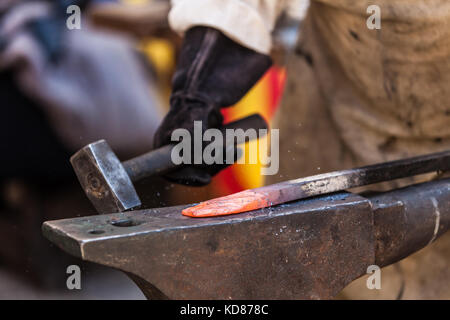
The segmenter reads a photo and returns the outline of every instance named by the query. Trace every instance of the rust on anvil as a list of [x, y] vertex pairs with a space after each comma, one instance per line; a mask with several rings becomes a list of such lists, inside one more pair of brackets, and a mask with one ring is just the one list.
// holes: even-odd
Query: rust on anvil
[[209, 200], [183, 210], [182, 215], [200, 218], [236, 214], [248, 211], [255, 210], [287, 202], [323, 194], [341, 191], [348, 189], [396, 179], [403, 178], [436, 171], [445, 171], [450, 170], [450, 151], [443, 152], [372, 165], [354, 169], [339, 171], [307, 177], [258, 188], [247, 190], [226, 196]]
[[130, 275], [148, 298], [193, 299], [327, 299], [332, 298], [353, 280], [365, 274], [370, 265], [387, 266], [415, 252], [437, 239], [450, 228], [450, 179], [442, 179], [380, 194], [365, 196], [348, 193], [341, 193], [302, 200], [236, 215], [201, 219], [193, 219], [179, 214], [186, 206], [155, 209], [45, 222], [42, 230], [46, 237], [65, 251], [86, 260], [119, 269]]

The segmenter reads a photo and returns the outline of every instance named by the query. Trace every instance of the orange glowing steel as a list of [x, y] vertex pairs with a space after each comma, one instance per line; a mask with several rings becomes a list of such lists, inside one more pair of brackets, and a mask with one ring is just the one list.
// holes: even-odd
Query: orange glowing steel
[[269, 205], [269, 201], [264, 194], [248, 190], [247, 190], [230, 195], [209, 200], [192, 207], [187, 208], [182, 211], [183, 215], [191, 217], [211, 217], [235, 214], [254, 210], [270, 206]]

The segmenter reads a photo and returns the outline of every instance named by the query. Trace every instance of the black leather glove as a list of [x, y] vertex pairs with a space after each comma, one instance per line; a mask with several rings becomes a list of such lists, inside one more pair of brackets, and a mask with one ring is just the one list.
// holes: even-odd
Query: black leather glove
[[[171, 143], [171, 134], [175, 129], [184, 128], [193, 133], [194, 121], [202, 121], [202, 130], [221, 127], [223, 120], [220, 109], [237, 103], [254, 85], [262, 76], [272, 64], [270, 57], [239, 45], [217, 30], [209, 27], [193, 27], [186, 32], [173, 82], [173, 89], [170, 102], [170, 109], [156, 133], [154, 143], [156, 148]], [[228, 165], [194, 165], [182, 168], [166, 177], [173, 182], [196, 186], [208, 184], [213, 176]]]

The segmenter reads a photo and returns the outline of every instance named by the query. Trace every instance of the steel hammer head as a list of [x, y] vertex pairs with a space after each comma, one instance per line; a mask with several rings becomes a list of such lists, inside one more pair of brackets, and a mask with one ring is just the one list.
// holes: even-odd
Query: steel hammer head
[[79, 181], [91, 202], [100, 214], [120, 212], [142, 205], [131, 180], [122, 164], [105, 140], [100, 140], [86, 146], [71, 157], [70, 161], [75, 171]]

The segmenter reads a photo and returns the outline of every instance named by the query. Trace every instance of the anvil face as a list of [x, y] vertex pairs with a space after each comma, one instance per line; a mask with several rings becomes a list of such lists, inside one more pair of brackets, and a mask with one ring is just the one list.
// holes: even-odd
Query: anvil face
[[147, 297], [178, 299], [307, 299], [332, 298], [350, 282], [364, 274], [369, 266], [375, 263], [373, 231], [373, 215], [370, 200], [351, 193], [339, 193], [290, 203], [233, 216], [199, 219], [182, 216], [181, 211], [186, 206], [155, 209], [46, 222], [43, 226], [44, 235], [64, 250], [85, 260], [120, 269], [132, 275]]

